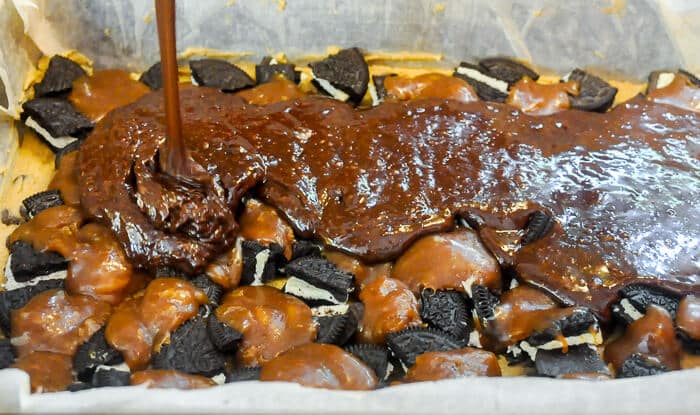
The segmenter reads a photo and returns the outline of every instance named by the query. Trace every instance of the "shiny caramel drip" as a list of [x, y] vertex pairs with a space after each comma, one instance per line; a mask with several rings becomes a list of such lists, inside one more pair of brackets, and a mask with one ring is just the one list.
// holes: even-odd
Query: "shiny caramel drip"
[[238, 348], [237, 359], [243, 366], [257, 366], [296, 346], [313, 342], [316, 336], [316, 326], [312, 319], [311, 309], [299, 299], [285, 294], [274, 288], [265, 286], [244, 286], [226, 294], [216, 312], [217, 317], [222, 321], [243, 334], [243, 338]]
[[231, 290], [239, 285], [242, 273], [242, 256], [240, 240], [238, 240], [231, 250], [224, 254], [219, 256], [207, 266], [205, 273], [212, 281], [218, 284], [226, 290]]
[[511, 88], [506, 103], [512, 105], [526, 113], [533, 115], [550, 115], [570, 108], [569, 95], [578, 95], [579, 84], [574, 80], [552, 84], [544, 84], [538, 83], [528, 77], [524, 77]]
[[377, 278], [363, 288], [359, 295], [359, 299], [364, 305], [363, 317], [358, 329], [358, 339], [364, 343], [374, 343], [379, 344], [383, 343], [387, 334], [400, 331], [408, 327], [422, 324], [419, 312], [419, 303], [406, 284], [398, 280], [382, 276]]
[[625, 360], [635, 353], [640, 353], [656, 359], [666, 367], [672, 370], [680, 370], [680, 359], [681, 347], [676, 337], [673, 321], [667, 311], [656, 306], [650, 306], [643, 317], [630, 324], [626, 329], [624, 335], [606, 346], [604, 356], [606, 361], [612, 364], [618, 372]]
[[468, 347], [462, 349], [440, 352], [430, 352], [421, 354], [417, 357], [414, 365], [408, 369], [404, 380], [408, 382], [433, 381], [437, 380], [473, 376], [501, 376], [501, 372], [496, 355], [491, 352], [474, 348]]
[[22, 308], [12, 311], [11, 316], [12, 341], [19, 356], [23, 356], [36, 351], [52, 352], [72, 356], [79, 345], [85, 342], [97, 331], [102, 327], [109, 317], [111, 310], [109, 304], [95, 300], [86, 296], [68, 294], [62, 290], [49, 290], [36, 295]]
[[647, 95], [647, 99], [659, 103], [672, 105], [679, 108], [683, 108], [691, 111], [700, 112], [700, 89], [692, 84], [686, 76], [680, 73], [676, 73], [672, 82], [663, 88], [652, 89]]
[[187, 390], [188, 389], [197, 389], [215, 386], [216, 382], [206, 377], [184, 373], [174, 370], [160, 370], [152, 369], [134, 372], [131, 376], [131, 385], [144, 385], [149, 388], [170, 388]]
[[378, 383], [375, 373], [361, 361], [351, 354], [334, 345], [310, 343], [292, 349], [262, 365], [260, 381], [277, 381], [294, 382], [309, 387], [329, 389], [356, 390], [370, 390], [376, 388]]
[[246, 89], [236, 94], [241, 97], [250, 104], [259, 105], [265, 105], [277, 102], [292, 100], [303, 97], [305, 94], [295, 83], [278, 74], [275, 79], [250, 89]]
[[62, 156], [59, 167], [48, 186], [48, 190], [58, 190], [65, 205], [76, 207], [80, 205], [80, 189], [78, 181], [79, 173], [77, 160], [78, 152], [75, 151]]
[[356, 288], [358, 291], [362, 289], [377, 278], [383, 276], [390, 276], [392, 272], [393, 262], [387, 262], [370, 265], [365, 264], [356, 258], [336, 251], [326, 251], [323, 256], [340, 269], [346, 272], [353, 274], [355, 277]]
[[12, 367], [23, 370], [29, 375], [31, 389], [32, 393], [53, 392], [64, 391], [73, 382], [72, 365], [72, 360], [70, 356], [58, 353], [44, 352], [37, 351], [20, 357], [13, 363]]
[[393, 268], [391, 276], [407, 284], [416, 295], [424, 288], [441, 289], [451, 289], [463, 291], [469, 291], [472, 284], [484, 285], [495, 291], [501, 291], [501, 273], [498, 264], [491, 254], [486, 250], [475, 232], [469, 229], [461, 229], [452, 232], [430, 235], [420, 239], [408, 248], [397, 260]]
[[36, 250], [57, 252], [68, 258], [74, 245], [75, 237], [80, 227], [83, 223], [85, 219], [83, 214], [78, 208], [65, 205], [61, 205], [44, 210], [40, 212], [30, 221], [18, 227], [10, 236], [8, 241], [10, 245], [15, 242], [20, 240], [30, 242]]
[[254, 199], [250, 199], [245, 203], [243, 211], [238, 219], [240, 228], [239, 235], [245, 239], [249, 240], [253, 240], [265, 245], [272, 243], [276, 243], [282, 247], [286, 257], [291, 260], [292, 250], [292, 243], [294, 240], [294, 234], [292, 229], [285, 220], [281, 219], [275, 209]]
[[688, 335], [691, 339], [700, 340], [700, 297], [692, 295], [689, 295], [682, 299], [679, 304], [676, 319], [676, 324], [678, 328]]
[[165, 341], [169, 338], [169, 334], [183, 323], [196, 315], [200, 306], [206, 304], [208, 300], [205, 293], [188, 282], [184, 280], [173, 278], [158, 278], [149, 283], [142, 296], [126, 300], [117, 307], [107, 323], [105, 334], [107, 342], [122, 353], [127, 364], [132, 370], [144, 369], [149, 362], [154, 351], [158, 350]]
[[434, 98], [443, 99], [451, 99], [464, 102], [478, 101], [478, 97], [473, 88], [464, 80], [451, 76], [435, 73], [426, 73], [412, 78], [399, 76], [387, 76], [384, 81], [384, 86], [386, 90], [386, 101], [402, 101], [414, 99]]
[[106, 113], [118, 108], [132, 103], [151, 91], [146, 85], [131, 78], [129, 72], [121, 70], [96, 70], [92, 75], [79, 78], [74, 81], [68, 100], [74, 105], [77, 110], [94, 122], [100, 121]]

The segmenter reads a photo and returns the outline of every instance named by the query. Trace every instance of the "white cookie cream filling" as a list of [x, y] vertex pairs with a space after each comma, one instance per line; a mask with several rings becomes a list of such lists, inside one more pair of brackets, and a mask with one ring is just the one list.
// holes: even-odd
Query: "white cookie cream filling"
[[469, 78], [474, 80], [485, 84], [505, 94], [508, 94], [508, 83], [499, 79], [490, 77], [482, 73], [475, 69], [461, 66], [456, 68], [456, 72]]
[[[597, 332], [593, 333], [587, 332], [576, 336], [566, 337], [565, 340], [567, 346], [574, 346], [584, 344], [598, 345], [603, 343], [602, 336], [599, 329], [595, 331]], [[520, 341], [519, 347], [529, 355], [532, 361], [534, 361], [538, 350], [554, 350], [563, 348], [563, 343], [559, 340], [553, 340], [538, 346], [532, 346], [526, 341]]]
[[258, 253], [255, 257], [255, 269], [254, 280], [251, 284], [251, 286], [259, 286], [264, 285], [262, 278], [264, 270], [270, 255], [270, 249], [265, 249]]
[[657, 78], [657, 83], [656, 81], [655, 89], [659, 89], [664, 88], [668, 86], [674, 81], [675, 77], [675, 73], [669, 72], [663, 72], [665, 73], [660, 73]]
[[340, 305], [320, 306], [312, 308], [312, 315], [315, 317], [327, 317], [332, 316], [343, 315], [347, 313], [349, 308], [349, 304], [338, 304]]
[[25, 282], [18, 282], [15, 278], [11, 270], [12, 254], [8, 258], [4, 272], [5, 278], [4, 289], [8, 291], [35, 285], [42, 281], [58, 279], [65, 279], [67, 275], [67, 270], [61, 270], [46, 275], [35, 277]]
[[328, 302], [335, 305], [342, 304], [329, 291], [316, 287], [301, 279], [293, 276], [291, 276], [287, 281], [285, 285], [284, 292], [291, 295], [310, 300], [319, 300]]
[[372, 100], [372, 106], [376, 106], [382, 103], [384, 101], [378, 95], [376, 87], [374, 83], [375, 82], [369, 82], [368, 87], [369, 93]]
[[321, 88], [333, 98], [344, 102], [349, 100], [350, 96], [343, 91], [339, 89], [334, 87], [329, 81], [319, 78], [312, 72], [313, 77], [318, 83]]
[[639, 311], [628, 299], [624, 298], [619, 303], [623, 310], [626, 315], [631, 318], [635, 320], [642, 318], [645, 315]]
[[43, 137], [46, 141], [50, 143], [53, 147], [61, 149], [65, 147], [78, 140], [78, 138], [70, 136], [57, 137], [53, 137], [48, 131], [36, 122], [32, 117], [28, 117], [25, 121], [25, 125], [30, 128]]

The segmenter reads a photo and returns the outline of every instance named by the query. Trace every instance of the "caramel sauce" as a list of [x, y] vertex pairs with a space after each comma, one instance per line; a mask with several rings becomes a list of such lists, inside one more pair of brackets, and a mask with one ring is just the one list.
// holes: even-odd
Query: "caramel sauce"
[[103, 118], [105, 114], [115, 109], [132, 103], [151, 91], [146, 85], [138, 81], [131, 79], [129, 72], [121, 70], [96, 70], [92, 75], [79, 78], [73, 82], [73, 86], [68, 98], [77, 110], [94, 122], [98, 121]]
[[414, 365], [408, 369], [404, 380], [410, 382], [431, 381], [471, 376], [501, 376], [501, 372], [496, 355], [491, 352], [474, 348], [469, 347], [461, 349], [441, 352], [430, 352], [421, 354], [417, 357]]
[[273, 80], [249, 89], [236, 93], [250, 104], [259, 105], [265, 105], [277, 102], [292, 100], [303, 97], [305, 94], [295, 83], [278, 74]]
[[237, 359], [243, 366], [257, 366], [271, 360], [280, 354], [294, 347], [307, 343], [313, 342], [316, 336], [316, 326], [312, 319], [311, 309], [299, 299], [285, 294], [274, 288], [263, 286], [244, 286], [226, 294], [215, 313], [219, 319], [243, 334], [243, 338], [238, 348]]
[[693, 85], [684, 74], [676, 73], [672, 82], [664, 88], [653, 89], [648, 94], [646, 98], [654, 102], [671, 105], [691, 111], [700, 112], [700, 89]]
[[[513, 263], [523, 281], [542, 288], [562, 302], [590, 307], [604, 320], [619, 288], [634, 281], [656, 284], [678, 292], [700, 292], [699, 273], [690, 245], [677, 246], [676, 241], [697, 236], [697, 195], [699, 186], [692, 148], [700, 123], [696, 113], [636, 98], [604, 114], [564, 110], [553, 115], [530, 117], [505, 104], [427, 99], [385, 104], [360, 112], [343, 103], [320, 97], [307, 97], [263, 106], [247, 105], [241, 97], [201, 87], [182, 90], [184, 142], [194, 158], [218, 179], [223, 191], [200, 200], [191, 191], [169, 190], [166, 204], [148, 197], [152, 186], [159, 186], [160, 180], [151, 172], [156, 150], [163, 139], [162, 98], [156, 93], [147, 95], [138, 102], [111, 113], [99, 124], [80, 150], [82, 200], [88, 212], [112, 227], [134, 264], [152, 269], [168, 265], [189, 273], [198, 272], [233, 243], [236, 227], [231, 214], [241, 196], [250, 190], [280, 213], [300, 237], [318, 239], [369, 264], [396, 258], [420, 235], [452, 229], [454, 215], [468, 213], [482, 218], [485, 228], [503, 229], [511, 215], [536, 208], [550, 212], [560, 224], [544, 238], [515, 251]], [[173, 211], [170, 207], [181, 204], [187, 209]], [[137, 189], [129, 185], [135, 177]]]
[[353, 274], [355, 277], [356, 288], [360, 290], [377, 278], [383, 276], [390, 276], [392, 272], [393, 262], [388, 262], [371, 265], [364, 264], [356, 258], [336, 251], [328, 251], [323, 254], [328, 260], [340, 269], [346, 272]]
[[54, 392], [63, 391], [73, 382], [72, 365], [72, 360], [70, 356], [58, 353], [44, 352], [37, 351], [20, 357], [15, 361], [12, 367], [23, 370], [29, 374], [31, 390], [33, 393]]
[[426, 73], [412, 78], [397, 76], [389, 76], [385, 78], [384, 85], [387, 95], [385, 100], [390, 101], [400, 101], [429, 98], [448, 99], [465, 102], [477, 101], [478, 97], [473, 88], [464, 80], [451, 76], [435, 73]]
[[681, 347], [676, 337], [673, 321], [667, 311], [656, 306], [650, 306], [643, 317], [630, 324], [625, 331], [624, 335], [606, 346], [604, 356], [606, 361], [611, 364], [619, 371], [624, 361], [634, 353], [642, 353], [656, 359], [670, 370], [680, 370]]
[[684, 332], [691, 338], [695, 340], [700, 340], [700, 297], [691, 295], [685, 297], [680, 301], [676, 318], [676, 324], [678, 328]]
[[298, 383], [305, 386], [317, 388], [351, 390], [370, 390], [376, 388], [378, 383], [374, 372], [361, 361], [351, 354], [334, 345], [310, 343], [292, 349], [262, 365], [260, 381], [281, 381]]
[[208, 300], [205, 293], [185, 280], [173, 278], [158, 278], [149, 283], [142, 296], [126, 300], [117, 307], [107, 323], [105, 334], [107, 342], [122, 353], [127, 364], [133, 371], [145, 368], [149, 362], [153, 352], [158, 350], [165, 341], [169, 338], [169, 334], [183, 323], [196, 315], [200, 306], [206, 304]]
[[294, 234], [292, 228], [282, 219], [279, 216], [275, 209], [256, 200], [252, 199], [245, 202], [243, 211], [239, 218], [240, 231], [239, 232], [240, 236], [248, 240], [254, 240], [264, 244], [276, 243], [282, 247], [287, 258], [291, 260], [292, 250], [292, 243], [294, 240]]
[[236, 243], [230, 251], [218, 257], [208, 265], [205, 271], [206, 275], [214, 282], [218, 284], [226, 290], [231, 290], [239, 285], [242, 272], [242, 255], [240, 243]]
[[408, 327], [422, 324], [419, 312], [419, 304], [416, 298], [404, 282], [384, 276], [377, 278], [363, 288], [359, 295], [359, 299], [364, 305], [364, 311], [357, 335], [360, 342], [383, 344], [387, 334], [400, 331]]
[[76, 207], [80, 205], [80, 188], [78, 182], [79, 172], [77, 160], [78, 152], [75, 151], [62, 156], [59, 167], [48, 186], [48, 190], [58, 190], [60, 193], [65, 205]]
[[105, 324], [110, 314], [111, 308], [108, 303], [97, 301], [89, 297], [78, 295], [71, 295], [62, 290], [49, 290], [39, 294], [31, 299], [24, 307], [12, 311], [11, 316], [12, 341], [15, 346], [18, 356], [23, 356], [35, 351], [43, 351], [64, 354], [69, 356], [73, 355], [78, 346], [86, 341]]
[[131, 385], [145, 385], [149, 388], [157, 388], [192, 389], [208, 388], [216, 385], [216, 382], [206, 377], [184, 373], [174, 370], [157, 370], [153, 369], [149, 370], [137, 371], [131, 375]]
[[432, 235], [421, 238], [407, 249], [397, 260], [393, 268], [391, 276], [407, 284], [412, 291], [417, 294], [424, 288], [441, 289], [452, 289], [464, 291], [470, 288], [472, 284], [484, 285], [495, 291], [501, 291], [501, 278], [500, 267], [494, 258], [484, 247], [475, 232], [469, 229], [461, 229], [452, 232]]
[[566, 315], [571, 310], [565, 309], [559, 309], [555, 301], [540, 290], [523, 285], [521, 285], [503, 293], [500, 299], [500, 304], [495, 308], [494, 319], [490, 321], [486, 330], [490, 337], [497, 341], [498, 345], [502, 347], [515, 344], [526, 338], [537, 329], [544, 328], [559, 317]]
[[20, 226], [9, 236], [9, 245], [19, 240], [30, 242], [36, 250], [43, 251], [52, 251], [57, 252], [67, 258], [70, 256], [78, 230], [85, 220], [82, 212], [78, 208], [65, 205], [62, 205], [46, 209], [40, 212], [30, 221]]
[[513, 86], [510, 91], [506, 103], [520, 109], [525, 113], [533, 115], [550, 115], [570, 108], [569, 94], [578, 95], [579, 84], [575, 81], [570, 81], [553, 84], [542, 84], [532, 80], [528, 77], [524, 77]]

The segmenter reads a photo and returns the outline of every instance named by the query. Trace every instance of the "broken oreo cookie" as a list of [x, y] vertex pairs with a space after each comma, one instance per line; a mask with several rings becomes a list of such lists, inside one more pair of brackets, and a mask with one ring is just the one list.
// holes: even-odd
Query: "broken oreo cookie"
[[256, 366], [254, 367], [241, 367], [234, 370], [226, 374], [225, 383], [248, 381], [259, 380], [260, 376], [261, 367]]
[[49, 144], [53, 151], [57, 151], [76, 141], [83, 139], [93, 129], [94, 125], [90, 120], [76, 110], [69, 101], [57, 98], [37, 98], [23, 103], [23, 117], [25, 125], [33, 130], [38, 134]]
[[393, 353], [401, 362], [407, 368], [413, 365], [417, 356], [423, 353], [434, 351], [445, 351], [457, 349], [464, 347], [464, 343], [453, 337], [447, 333], [437, 329], [429, 328], [414, 327], [405, 329], [399, 332], [388, 334], [386, 340], [387, 345]]
[[347, 302], [350, 294], [354, 289], [354, 276], [339, 269], [325, 258], [313, 256], [305, 256], [292, 261], [284, 267], [288, 278], [284, 288], [285, 293], [293, 295], [312, 305], [335, 304], [341, 304]]
[[623, 287], [620, 291], [621, 300], [614, 309], [615, 315], [624, 322], [631, 322], [640, 318], [646, 313], [647, 308], [651, 305], [655, 305], [665, 309], [674, 319], [676, 315], [680, 299], [676, 294], [657, 287], [641, 284], [633, 284]]
[[130, 372], [104, 366], [100, 366], [95, 371], [92, 377], [91, 386], [95, 388], [108, 387], [128, 386], [131, 382], [130, 380], [131, 376]]
[[193, 285], [201, 290], [207, 295], [208, 299], [208, 304], [215, 306], [219, 304], [224, 291], [222, 287], [216, 283], [211, 280], [206, 274], [199, 274], [189, 282]]
[[587, 345], [581, 345], [570, 347], [566, 353], [559, 349], [555, 350], [542, 350], [538, 352], [535, 361], [535, 367], [538, 374], [544, 376], [555, 377], [567, 374], [584, 373], [595, 373], [609, 375], [610, 371], [594, 347]]
[[363, 307], [361, 303], [354, 303], [350, 304], [343, 304], [335, 306], [320, 306], [311, 310], [318, 325], [316, 342], [329, 344], [342, 345], [346, 343], [354, 334], [362, 317]]
[[361, 102], [367, 90], [369, 81], [369, 70], [362, 54], [358, 48], [350, 48], [339, 51], [337, 54], [330, 56], [323, 60], [310, 63], [313, 79], [313, 83], [321, 92], [338, 100], [346, 102], [348, 101], [357, 105]]
[[424, 289], [421, 293], [421, 319], [430, 326], [445, 331], [458, 339], [462, 339], [467, 337], [473, 328], [473, 322], [467, 302], [463, 295], [459, 292], [451, 290], [440, 290]]
[[72, 152], [77, 151], [82, 143], [82, 140], [78, 140], [72, 142], [64, 147], [58, 150], [55, 154], [55, 159], [54, 163], [55, 169], [59, 169], [61, 161], [64, 156]]
[[578, 307], [572, 310], [571, 313], [560, 319], [553, 321], [548, 328], [534, 332], [525, 340], [519, 343], [520, 348], [530, 356], [531, 360], [535, 361], [539, 350], [551, 350], [585, 344], [597, 345], [602, 343], [602, 334], [596, 317], [588, 308]]
[[262, 84], [274, 80], [275, 76], [280, 75], [295, 83], [299, 83], [300, 74], [301, 73], [295, 70], [295, 65], [290, 63], [278, 63], [274, 58], [267, 56], [261, 62], [261, 63], [255, 66], [255, 74], [257, 85]]
[[15, 359], [15, 355], [14, 348], [11, 343], [10, 339], [0, 339], [0, 369], [4, 369], [11, 366]]
[[236, 351], [238, 343], [243, 337], [243, 335], [235, 329], [223, 322], [217, 317], [215, 312], [211, 312], [207, 320], [207, 328], [210, 340], [215, 347], [220, 351], [226, 353], [232, 353]]
[[104, 365], [116, 365], [122, 363], [124, 360], [121, 352], [117, 350], [107, 343], [105, 336], [105, 328], [102, 328], [94, 333], [87, 342], [79, 346], [73, 358], [73, 368], [76, 373], [78, 379], [84, 382], [88, 382], [92, 377], [97, 368]]
[[57, 96], [69, 92], [72, 88], [73, 83], [77, 78], [88, 75], [84, 69], [77, 63], [69, 59], [59, 55], [55, 55], [50, 59], [48, 67], [42, 80], [34, 86], [35, 98], [47, 96]]
[[91, 389], [92, 387], [93, 386], [89, 383], [83, 382], [74, 382], [65, 389], [69, 392], [78, 392], [84, 390]]
[[241, 277], [241, 285], [261, 285], [275, 278], [278, 271], [287, 263], [283, 248], [278, 243], [272, 243], [268, 245], [263, 245], [256, 241], [246, 240], [241, 243], [242, 266]]
[[554, 218], [548, 214], [542, 211], [535, 211], [530, 217], [526, 226], [524, 235], [521, 240], [521, 244], [524, 246], [534, 242], [545, 236], [552, 228], [555, 222]]
[[618, 90], [600, 78], [577, 68], [564, 77], [562, 81], [576, 81], [579, 85], [579, 90], [578, 95], [569, 95], [570, 107], [578, 110], [596, 112], [605, 112], [611, 107], [613, 103]]
[[35, 215], [44, 210], [52, 207], [59, 206], [64, 204], [60, 192], [57, 190], [49, 190], [40, 192], [26, 198], [22, 202], [22, 208], [20, 211], [24, 219], [28, 221], [32, 219]]
[[202, 59], [189, 62], [192, 76], [193, 84], [200, 86], [213, 87], [221, 90], [225, 92], [235, 92], [255, 85], [255, 81], [244, 71], [238, 67], [226, 61], [214, 59]]
[[500, 302], [497, 296], [496, 296], [485, 286], [477, 284], [473, 284], [471, 288], [472, 294], [472, 300], [474, 304], [474, 312], [476, 316], [482, 322], [482, 326], [488, 320], [495, 318], [495, 309]]
[[[68, 266], [68, 260], [56, 252], [42, 252], [34, 250], [30, 243], [23, 241], [15, 241], [10, 248], [10, 255], [8, 259], [8, 264], [10, 275], [6, 275], [6, 290], [15, 288], [7, 284], [8, 282], [25, 283], [39, 277], [48, 275], [67, 270]], [[65, 272], [64, 274], [52, 276], [55, 278], [65, 279]]]
[[391, 372], [390, 355], [389, 349], [383, 345], [371, 344], [352, 344], [344, 347], [345, 351], [352, 354], [359, 359], [374, 371], [377, 377], [380, 381], [385, 380], [390, 373]]
[[31, 298], [44, 291], [52, 289], [64, 288], [64, 279], [53, 279], [38, 282], [37, 284], [11, 290], [4, 291], [0, 291], [0, 327], [6, 336], [10, 334], [10, 315], [12, 310], [18, 309], [27, 304]]
[[453, 76], [463, 79], [473, 87], [481, 99], [486, 101], [501, 102], [505, 102], [509, 94], [509, 82], [499, 79], [492, 75], [483, 67], [465, 62], [462, 62], [454, 71]]
[[479, 61], [479, 66], [487, 71], [488, 75], [500, 80], [507, 82], [511, 86], [512, 86], [524, 77], [528, 77], [535, 81], [539, 79], [539, 74], [525, 65], [516, 61], [510, 59], [497, 57], [495, 58], [489, 58]]
[[310, 241], [306, 240], [296, 240], [292, 246], [292, 260], [302, 257], [308, 256], [312, 256], [321, 257], [321, 248], [316, 244]]
[[[153, 367], [157, 369], [174, 369], [186, 373], [210, 377], [224, 372], [227, 356], [217, 349], [209, 335], [207, 319], [201, 311], [198, 315], [184, 323], [170, 335], [170, 342], [162, 346], [160, 350], [153, 358]], [[209, 313], [214, 313], [208, 306], [204, 306]]]
[[151, 66], [145, 71], [140, 75], [139, 80], [141, 82], [153, 90], [157, 90], [161, 89], [163, 84], [162, 77], [161, 63], [157, 62]]
[[376, 75], [372, 76], [372, 81], [369, 85], [370, 95], [372, 99], [373, 106], [376, 106], [383, 102], [387, 95], [387, 91], [385, 85], [385, 79], [390, 76], [396, 76], [395, 75], [388, 75]]
[[649, 376], [668, 372], [671, 370], [662, 364], [656, 359], [639, 353], [634, 353], [624, 361], [621, 367], [620, 372], [616, 375], [620, 378], [624, 378], [645, 376]]

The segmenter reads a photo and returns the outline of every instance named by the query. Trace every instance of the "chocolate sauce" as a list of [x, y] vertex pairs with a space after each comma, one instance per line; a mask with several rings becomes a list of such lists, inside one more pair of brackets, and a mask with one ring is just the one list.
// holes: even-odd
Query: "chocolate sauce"
[[700, 292], [700, 271], [697, 264], [700, 209], [695, 202], [700, 194], [697, 159], [700, 121], [699, 114], [637, 97], [604, 114], [564, 110], [549, 116], [528, 116], [505, 104], [428, 99], [384, 104], [369, 110], [356, 110], [345, 104], [317, 96], [259, 106], [246, 104], [242, 98], [203, 87], [182, 90], [184, 142], [189, 152], [214, 178], [218, 191], [196, 199], [189, 190], [168, 189], [166, 204], [153, 168], [157, 150], [165, 135], [161, 95], [152, 93], [135, 104], [113, 112], [100, 122], [80, 150], [82, 201], [89, 213], [110, 225], [134, 262], [144, 267], [174, 266], [186, 272], [201, 270], [215, 255], [233, 244], [236, 226], [231, 213], [244, 193], [252, 191], [283, 214], [300, 237], [321, 239], [324, 243], [370, 263], [397, 258], [419, 235], [452, 229], [456, 214], [478, 217], [482, 228], [504, 231], [526, 223], [525, 213], [539, 208], [553, 214], [559, 224], [539, 241], [512, 250], [513, 266], [523, 280], [548, 291], [563, 303], [589, 306], [603, 318], [621, 286], [639, 280], [681, 292]]

